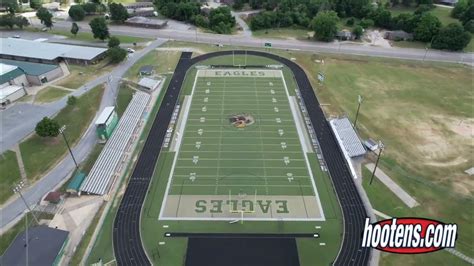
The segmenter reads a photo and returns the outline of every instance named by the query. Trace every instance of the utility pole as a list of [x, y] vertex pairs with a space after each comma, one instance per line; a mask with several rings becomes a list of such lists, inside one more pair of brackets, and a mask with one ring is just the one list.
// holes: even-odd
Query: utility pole
[[30, 265], [29, 264], [29, 236], [28, 229], [29, 231], [28, 218], [28, 212], [25, 216], [25, 238], [26, 256], [26, 266]]
[[21, 192], [21, 191], [24, 186], [25, 185], [23, 181], [20, 181], [19, 183], [14, 186], [12, 190], [13, 190], [14, 193], [18, 193], [20, 197], [29, 211], [32, 215], [36, 223], [39, 224], [39, 222], [34, 214], [31, 209], [26, 200]]
[[375, 173], [378, 166], [379, 161], [384, 148], [384, 143], [383, 145], [382, 141], [379, 141], [379, 151], [375, 166], [373, 170], [369, 184], [370, 185], [372, 184]]
[[358, 117], [360, 109], [361, 104], [363, 101], [363, 99], [361, 95], [358, 95], [358, 107], [356, 113], [354, 124], [354, 128], [357, 129], [356, 125], [357, 126]]
[[67, 147], [72, 158], [74, 162], [76, 169], [77, 170], [79, 170], [79, 168], [76, 160], [73, 154], [67, 139], [64, 133], [64, 132], [66, 129], [66, 125], [63, 125], [59, 130], [59, 131], [62, 135]]

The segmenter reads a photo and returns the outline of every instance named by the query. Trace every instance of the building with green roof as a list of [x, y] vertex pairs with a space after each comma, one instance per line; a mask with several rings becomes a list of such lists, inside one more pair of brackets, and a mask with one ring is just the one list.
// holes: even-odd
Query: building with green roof
[[78, 194], [80, 190], [80, 188], [86, 176], [86, 174], [82, 172], [77, 172], [79, 173], [76, 173], [69, 183], [67, 187], [66, 191], [72, 194]]
[[2, 59], [2, 63], [8, 65], [15, 66], [19, 69], [25, 74], [29, 84], [34, 85], [41, 85], [44, 83], [51, 81], [60, 77], [64, 75], [64, 73], [60, 66], [55, 64], [46, 64], [30, 62], [13, 60]]

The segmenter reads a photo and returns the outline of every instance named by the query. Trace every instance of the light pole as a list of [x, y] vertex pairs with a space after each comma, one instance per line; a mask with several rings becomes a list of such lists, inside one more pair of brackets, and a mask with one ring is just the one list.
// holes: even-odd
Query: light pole
[[24, 186], [25, 185], [23, 181], [20, 181], [19, 183], [15, 185], [12, 189], [14, 193], [18, 193], [20, 197], [29, 211], [32, 215], [36, 223], [39, 224], [39, 222], [34, 214], [31, 209], [26, 200], [21, 192], [21, 191]]
[[356, 125], [357, 126], [358, 117], [360, 109], [361, 104], [363, 101], [363, 97], [360, 95], [358, 95], [358, 107], [356, 113], [354, 124], [354, 128], [357, 129]]
[[66, 125], [63, 125], [59, 130], [59, 131], [62, 135], [67, 147], [72, 158], [74, 162], [76, 169], [77, 170], [79, 170], [79, 168], [76, 160], [73, 154], [66, 137], [64, 133], [64, 132], [66, 129]]
[[372, 184], [375, 173], [376, 170], [382, 153], [384, 148], [384, 143], [383, 145], [382, 141], [379, 141], [379, 151], [375, 166], [373, 170], [369, 184], [370, 185]]

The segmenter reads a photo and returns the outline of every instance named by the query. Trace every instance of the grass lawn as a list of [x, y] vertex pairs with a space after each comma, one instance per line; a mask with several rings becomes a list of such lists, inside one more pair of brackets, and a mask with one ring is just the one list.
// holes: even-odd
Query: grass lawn
[[49, 86], [49, 87], [44, 88], [37, 93], [35, 100], [36, 103], [47, 103], [55, 101], [60, 99], [70, 93], [71, 92], [63, 89], [62, 89]]
[[[29, 226], [33, 226], [37, 225], [33, 218], [32, 214], [28, 213], [26, 218], [25, 216], [17, 223], [11, 228], [5, 232], [1, 235], [0, 248], [0, 254], [4, 254], [4, 253], [11, 243], [19, 233], [23, 232], [26, 228], [25, 226], [26, 222], [27, 222]], [[40, 212], [35, 212], [35, 215], [38, 220], [44, 219], [49, 220], [53, 219], [53, 215], [48, 213]]]
[[[94, 39], [92, 33], [88, 32], [83, 32], [79, 31], [75, 37], [70, 31], [57, 29], [52, 29], [47, 31], [48, 33], [53, 34], [62, 35], [67, 37], [71, 39], [82, 41], [93, 42], [99, 43], [104, 42], [102, 43], [107, 43], [107, 40], [103, 41], [96, 39]], [[113, 35], [111, 36], [117, 37], [120, 41], [122, 43], [134, 43], [134, 42], [138, 43], [151, 41], [151, 39], [147, 38], [135, 37], [123, 35]]]
[[[451, 8], [435, 6], [434, 8], [429, 11], [430, 12], [437, 17], [443, 25], [447, 25], [451, 23], [456, 23], [454, 22], [460, 23], [458, 19], [451, 17], [450, 14], [452, 9]], [[416, 7], [405, 7], [401, 5], [399, 6], [393, 7], [389, 9], [392, 13], [392, 17], [394, 17], [402, 13], [413, 13], [416, 9]]]
[[467, 52], [472, 52], [470, 53], [474, 52], [474, 38], [471, 37], [471, 41], [469, 43], [465, 48], [464, 51]]
[[117, 102], [115, 110], [117, 113], [119, 117], [121, 117], [128, 105], [132, 98], [135, 91], [128, 86], [124, 83], [122, 83], [119, 88], [116, 102]]
[[94, 79], [107, 72], [110, 72], [114, 66], [114, 65], [109, 64], [107, 59], [106, 59], [95, 65], [81, 66], [83, 65], [69, 65], [70, 75], [54, 84], [56, 85], [64, 87], [71, 89], [76, 89], [90, 81]]
[[[66, 153], [67, 149], [60, 135], [54, 138], [42, 138], [35, 134], [21, 143], [20, 147], [25, 165], [25, 169], [29, 180], [34, 181], [56, 164]], [[95, 115], [100, 104], [103, 92], [103, 86], [99, 85], [78, 98], [76, 105], [72, 106], [67, 106], [59, 112], [59, 113], [54, 119], [61, 125], [66, 125], [66, 135], [71, 146], [77, 143], [80, 138], [89, 125]]]
[[314, 33], [307, 29], [301, 28], [275, 28], [273, 29], [266, 29], [254, 31], [252, 33], [253, 36], [259, 38], [265, 38], [286, 39], [294, 39], [307, 40], [308, 36], [313, 36]]
[[395, 47], [405, 48], [409, 48], [424, 49], [428, 46], [429, 46], [429, 44], [421, 42], [415, 41], [394, 41], [390, 43]]
[[0, 204], [4, 203], [9, 198], [13, 195], [12, 186], [19, 181], [21, 177], [18, 162], [16, 156], [16, 152], [8, 150], [1, 154], [0, 157]]
[[[143, 57], [139, 60], [125, 73], [124, 77], [130, 80], [137, 82], [139, 79], [138, 72], [141, 67], [145, 65], [150, 65], [154, 66], [154, 70], [156, 74], [161, 74], [166, 73], [174, 69], [180, 57], [181, 51], [152, 50], [148, 55]], [[160, 47], [165, 49], [167, 46], [166, 44]]]

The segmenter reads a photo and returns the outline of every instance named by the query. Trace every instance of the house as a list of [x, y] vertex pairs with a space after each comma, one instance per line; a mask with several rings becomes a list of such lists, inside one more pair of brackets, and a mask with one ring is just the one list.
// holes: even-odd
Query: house
[[127, 19], [124, 23], [129, 26], [141, 27], [146, 28], [152, 28], [159, 29], [163, 28], [167, 26], [168, 22], [167, 20], [155, 19], [150, 19], [145, 17], [139, 16], [134, 16], [134, 17]]
[[409, 33], [406, 32], [401, 30], [396, 30], [398, 31], [389, 31], [385, 32], [384, 37], [386, 39], [394, 41], [409, 41], [413, 40], [413, 34]]
[[343, 30], [338, 32], [337, 31], [336, 37], [337, 39], [342, 40], [354, 40], [355, 38], [356, 37], [352, 34], [353, 33], [347, 30]]
[[451, 6], [455, 6], [457, 4], [458, 0], [437, 0], [439, 1], [435, 1], [439, 4]]
[[9, 65], [0, 63], [0, 106], [3, 108], [27, 94], [24, 87], [28, 85], [28, 81], [25, 74], [21, 69], [16, 66]]

